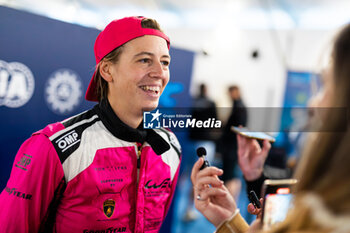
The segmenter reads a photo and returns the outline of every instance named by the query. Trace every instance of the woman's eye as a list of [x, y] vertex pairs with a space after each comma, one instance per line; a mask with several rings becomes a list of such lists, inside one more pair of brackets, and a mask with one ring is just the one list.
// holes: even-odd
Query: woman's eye
[[170, 62], [168, 61], [161, 61], [161, 63], [165, 66], [169, 66]]
[[140, 59], [139, 62], [144, 63], [150, 63], [151, 61], [151, 59], [147, 58], [142, 58], [144, 59]]

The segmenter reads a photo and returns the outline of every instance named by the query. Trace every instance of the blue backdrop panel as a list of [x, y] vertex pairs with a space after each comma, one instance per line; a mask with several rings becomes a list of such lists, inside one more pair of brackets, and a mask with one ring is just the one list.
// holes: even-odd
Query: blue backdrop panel
[[[0, 6], [0, 118], [0, 191], [4, 188], [9, 177], [13, 161], [16, 153], [21, 144], [34, 132], [41, 129], [50, 123], [59, 121], [90, 108], [95, 104], [84, 100], [84, 94], [94, 70], [95, 63], [93, 49], [94, 42], [98, 34], [99, 30], [66, 23], [40, 16]], [[160, 100], [160, 106], [165, 107], [184, 107], [190, 104], [189, 88], [192, 72], [194, 54], [193, 52], [171, 47], [170, 53], [172, 58], [171, 67], [171, 79]], [[162, 232], [169, 232], [170, 217], [162, 227]], [[184, 135], [179, 135], [180, 142], [187, 143]], [[169, 217], [173, 214], [169, 211]]]
[[285, 94], [284, 99], [282, 116], [281, 123], [281, 131], [289, 131], [296, 119], [293, 118], [292, 111], [299, 108], [302, 109], [307, 107], [307, 104], [312, 94], [311, 91], [311, 82], [314, 78], [317, 82], [317, 76], [313, 73], [307, 72], [287, 71], [287, 78]]
[[[0, 71], [3, 74], [0, 82], [2, 93], [0, 96], [0, 114], [1, 118], [0, 125], [1, 129], [0, 138], [0, 164], [1, 183], [0, 188], [3, 189], [9, 176], [11, 167], [15, 154], [22, 143], [26, 139], [34, 132], [44, 127], [49, 123], [60, 121], [69, 116], [81, 112], [94, 104], [83, 100], [83, 93], [93, 72], [95, 61], [94, 63], [93, 44], [95, 39], [99, 32], [98, 30], [65, 23], [39, 16], [3, 7], [0, 7], [0, 60], [3, 64]], [[77, 74], [81, 84], [80, 91], [81, 95], [78, 100], [75, 108], [62, 114], [52, 111], [45, 97], [48, 78], [61, 69], [69, 69]], [[28, 68], [32, 74], [34, 81], [34, 89], [31, 98], [8, 97], [13, 82], [16, 82], [16, 77], [12, 66], [13, 62], [20, 63]], [[21, 106], [13, 106], [16, 100], [23, 102]], [[30, 86], [29, 84], [27, 72], [25, 72], [26, 86]], [[5, 82], [3, 77], [6, 72], [10, 74]]]
[[312, 82], [319, 82], [319, 77], [315, 74], [310, 72], [288, 71], [287, 76], [285, 92], [282, 112], [281, 116], [280, 131], [276, 137], [276, 142], [274, 143], [274, 147], [279, 147], [284, 148], [288, 156], [292, 156], [299, 155], [301, 149], [299, 144], [302, 143], [298, 140], [302, 140], [302, 132], [304, 128], [307, 119], [306, 117], [308, 113], [307, 110], [307, 106], [308, 102], [312, 95], [311, 88]]

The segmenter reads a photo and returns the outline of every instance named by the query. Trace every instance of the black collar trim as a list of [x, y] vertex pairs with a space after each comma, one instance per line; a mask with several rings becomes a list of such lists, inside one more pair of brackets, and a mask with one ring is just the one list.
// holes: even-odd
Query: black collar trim
[[137, 142], [143, 144], [145, 141], [149, 143], [157, 155], [160, 155], [170, 149], [170, 145], [158, 134], [154, 130], [150, 129], [142, 129], [143, 122], [139, 125], [137, 129], [135, 129], [127, 125], [119, 119], [119, 118], [114, 112], [107, 99], [103, 99], [99, 104], [94, 107], [94, 109], [98, 115], [102, 122], [109, 131], [116, 137], [129, 142]]

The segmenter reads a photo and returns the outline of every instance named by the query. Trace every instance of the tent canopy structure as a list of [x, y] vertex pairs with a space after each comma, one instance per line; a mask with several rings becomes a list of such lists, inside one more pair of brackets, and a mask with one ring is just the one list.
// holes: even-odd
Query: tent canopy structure
[[[297, 27], [322, 28], [336, 27], [345, 22], [349, 21], [350, 17], [347, 13], [350, 9], [350, 2], [346, 0], [339, 0], [335, 1], [327, 0], [218, 0], [214, 1], [210, 0], [193, 0], [189, 1], [181, 0], [132, 0], [128, 1], [122, 0], [54, 0], [50, 1], [40, 0], [0, 0], [0, 5], [3, 5], [29, 11], [64, 21], [100, 28], [113, 19], [136, 13], [145, 16], [150, 15], [160, 21], [165, 28], [188, 27], [193, 28], [214, 27], [228, 18], [237, 21], [237, 17], [240, 21], [238, 24], [242, 27], [247, 27], [266, 28], [271, 26], [289, 28]], [[270, 24], [272, 19], [273, 25]]]

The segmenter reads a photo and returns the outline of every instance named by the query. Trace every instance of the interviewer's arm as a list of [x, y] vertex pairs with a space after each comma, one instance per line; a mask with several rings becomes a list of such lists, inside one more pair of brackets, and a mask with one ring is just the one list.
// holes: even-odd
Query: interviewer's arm
[[225, 221], [217, 228], [216, 233], [244, 233], [248, 231], [249, 230], [249, 226], [247, 223], [240, 214], [238, 209], [236, 209], [236, 210], [232, 217], [229, 219]]

